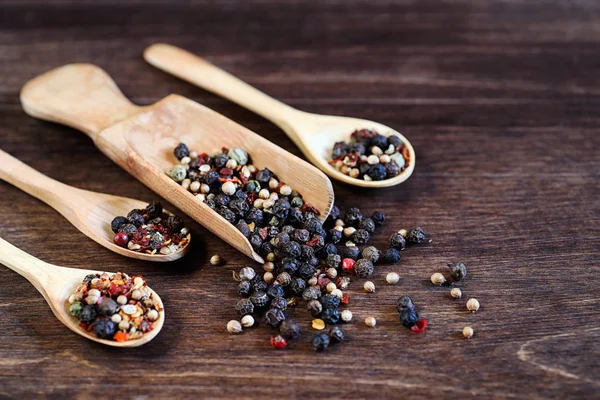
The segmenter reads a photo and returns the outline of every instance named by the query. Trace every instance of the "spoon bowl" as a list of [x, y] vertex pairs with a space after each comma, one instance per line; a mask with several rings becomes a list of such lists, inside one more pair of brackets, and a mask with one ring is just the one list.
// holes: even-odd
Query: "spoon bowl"
[[[182, 49], [166, 44], [153, 44], [145, 50], [144, 57], [151, 65], [232, 101], [270, 120], [284, 130], [310, 161], [325, 173], [331, 177], [348, 184], [363, 187], [376, 188], [393, 186], [402, 183], [411, 176], [415, 167], [415, 152], [408, 139], [393, 129], [382, 124], [364, 119], [316, 114], [300, 111], [276, 100], [203, 59]], [[408, 150], [410, 157], [408, 164], [400, 174], [392, 178], [378, 181], [367, 181], [351, 177], [342, 173], [329, 164], [332, 148], [336, 142], [349, 140], [351, 133], [358, 129], [373, 129], [385, 136], [398, 135]]]
[[173, 154], [174, 147], [181, 142], [200, 153], [223, 147], [240, 147], [247, 150], [254, 165], [260, 169], [268, 167], [283, 181], [302, 194], [305, 202], [312, 204], [320, 213], [319, 218], [324, 221], [333, 206], [334, 195], [330, 180], [318, 169], [249, 130], [208, 108], [181, 96], [171, 95], [150, 106], [140, 107], [133, 104], [126, 99], [109, 76], [98, 67], [87, 64], [71, 64], [52, 70], [29, 81], [21, 90], [21, 100], [24, 110], [32, 116], [68, 125], [84, 131], [106, 155], [135, 177], [235, 248], [260, 263], [265, 262], [240, 231], [203, 202], [170, 178], [167, 174], [171, 167], [178, 162]]
[[9, 268], [26, 278], [44, 297], [57, 319], [74, 332], [90, 340], [109, 346], [126, 348], [140, 346], [149, 342], [159, 333], [163, 326], [165, 316], [163, 302], [156, 292], [151, 289], [153, 298], [160, 306], [159, 318], [153, 324], [153, 329], [145, 334], [140, 338], [121, 342], [113, 341], [99, 338], [82, 328], [79, 323], [68, 311], [69, 306], [68, 298], [82, 282], [83, 278], [89, 274], [103, 273], [104, 272], [84, 269], [75, 269], [58, 266], [44, 262], [19, 249], [0, 238], [0, 262]]
[[[158, 253], [152, 254], [136, 252], [117, 245], [113, 241], [113, 234], [110, 223], [117, 216], [125, 216], [133, 209], [143, 209], [148, 204], [139, 200], [88, 191], [72, 187], [52, 179], [33, 169], [0, 149], [0, 178], [12, 184], [49, 205], [61, 214], [83, 233], [106, 248], [126, 257], [157, 262], [165, 262], [177, 260], [188, 253], [190, 240], [183, 247], [172, 253], [165, 255]], [[165, 210], [167, 214], [172, 215], [171, 213]]]

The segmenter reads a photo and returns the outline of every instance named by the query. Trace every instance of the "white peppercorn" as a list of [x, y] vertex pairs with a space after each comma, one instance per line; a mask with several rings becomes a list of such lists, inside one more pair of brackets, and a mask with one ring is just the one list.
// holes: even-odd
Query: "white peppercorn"
[[344, 297], [343, 292], [339, 289], [335, 289], [330, 293], [340, 299], [342, 299]]
[[271, 284], [274, 280], [274, 276], [272, 272], [265, 272], [263, 276], [263, 280], [268, 284]]
[[227, 195], [232, 195], [234, 194], [236, 190], [236, 186], [233, 182], [227, 181], [228, 182], [224, 182], [221, 187], [222, 192]]
[[480, 306], [480, 304], [478, 300], [474, 298], [472, 298], [467, 301], [466, 306], [468, 310], [474, 312], [479, 310]]
[[274, 271], [275, 267], [273, 262], [268, 261], [263, 264], [263, 268], [266, 272], [270, 272]]
[[261, 189], [258, 194], [258, 196], [259, 198], [264, 200], [269, 199], [270, 195], [270, 193], [268, 189]]
[[337, 269], [333, 268], [328, 268], [326, 271], [327, 276], [331, 279], [335, 279], [337, 277], [338, 273]]
[[154, 309], [150, 309], [146, 314], [147, 318], [151, 321], [154, 321], [158, 319], [159, 315], [158, 311]]
[[200, 188], [201, 185], [200, 182], [196, 181], [190, 183], [189, 188], [192, 192], [197, 192]]
[[372, 327], [376, 326], [376, 322], [377, 323], [375, 318], [371, 316], [368, 317], [364, 319], [366, 320], [364, 321], [366, 326]]
[[401, 229], [397, 232], [403, 237], [406, 238], [408, 234], [408, 231], [405, 229]]
[[219, 255], [213, 255], [210, 259], [210, 264], [214, 265], [216, 266], [221, 265], [222, 261], [222, 257]]
[[279, 190], [280, 194], [284, 196], [289, 196], [292, 192], [292, 188], [288, 185], [283, 185]]
[[239, 275], [240, 279], [249, 281], [253, 279], [256, 275], [256, 273], [252, 267], [245, 267], [240, 270]]
[[357, 230], [353, 227], [346, 227], [343, 231], [344, 236], [349, 237], [351, 237], [356, 231]]
[[334, 292], [332, 291], [338, 288], [334, 282], [329, 282], [326, 286], [326, 291], [329, 293]]
[[430, 279], [433, 285], [438, 285], [438, 286], [443, 284], [446, 282], [446, 278], [440, 273], [436, 273], [432, 274]]
[[460, 299], [462, 296], [462, 291], [458, 288], [453, 288], [450, 293], [451, 297], [452, 297], [456, 299]]
[[467, 338], [467, 339], [472, 337], [474, 333], [474, 331], [472, 327], [467, 327], [469, 326], [465, 327], [464, 327], [462, 332], [464, 337]]
[[353, 315], [351, 311], [347, 309], [341, 312], [341, 317], [342, 321], [346, 322], [350, 322], [352, 319]]
[[244, 327], [251, 327], [253, 326], [255, 322], [254, 318], [250, 315], [245, 315], [241, 320], [241, 325]]
[[187, 178], [181, 182], [182, 189], [183, 188], [187, 190], [189, 189], [191, 182], [191, 180]]
[[394, 284], [398, 283], [400, 278], [398, 274], [394, 272], [391, 272], [386, 275], [386, 282], [389, 284]]
[[337, 219], [335, 222], [335, 226], [339, 226], [344, 227], [345, 224], [343, 220], [341, 219]]
[[375, 285], [372, 281], [369, 281], [365, 282], [363, 287], [365, 292], [370, 293], [374, 293], [376, 289], [375, 286]]
[[227, 324], [227, 331], [230, 333], [234, 334], [238, 334], [242, 332], [242, 326], [239, 321], [234, 320], [230, 320]]

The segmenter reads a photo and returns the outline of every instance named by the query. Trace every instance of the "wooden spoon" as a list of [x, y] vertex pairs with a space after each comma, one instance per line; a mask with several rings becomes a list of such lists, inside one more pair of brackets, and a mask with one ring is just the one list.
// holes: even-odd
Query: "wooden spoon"
[[[89, 274], [104, 273], [99, 271], [69, 268], [58, 266], [44, 262], [17, 248], [0, 237], [0, 262], [25, 278], [43, 295], [57, 319], [74, 332], [90, 340], [107, 345], [117, 347], [137, 347], [149, 342], [160, 332], [164, 323], [165, 314], [164, 310], [159, 312], [159, 317], [153, 324], [153, 329], [140, 338], [122, 342], [101, 339], [79, 326], [79, 321], [68, 312], [69, 305], [68, 298], [82, 282], [84, 277]], [[152, 291], [153, 299], [164, 309], [162, 301], [156, 292]]]
[[254, 164], [259, 168], [268, 167], [283, 181], [300, 192], [306, 201], [321, 211], [319, 219], [324, 220], [330, 212], [334, 198], [331, 182], [324, 174], [313, 166], [220, 114], [181, 96], [171, 95], [152, 105], [145, 107], [136, 106], [126, 99], [109, 76], [97, 66], [86, 64], [70, 64], [45, 73], [28, 82], [21, 91], [21, 101], [25, 111], [35, 117], [65, 124], [84, 131], [106, 155], [142, 182], [241, 252], [262, 263], [263, 259], [255, 252], [247, 239], [231, 224], [165, 174], [177, 161], [173, 153], [174, 146], [183, 141], [192, 149], [201, 152], [223, 147], [240, 147], [248, 150]]
[[[280, 127], [294, 142], [311, 162], [332, 178], [356, 186], [375, 188], [394, 186], [403, 182], [410, 177], [415, 167], [415, 153], [411, 144], [403, 135], [391, 128], [379, 123], [363, 119], [315, 114], [301, 111], [291, 107], [269, 96], [201, 58], [180, 48], [166, 44], [153, 44], [145, 50], [144, 57], [150, 64], [189, 82], [228, 99], [264, 117]], [[353, 131], [366, 128], [374, 130], [385, 136], [398, 135], [410, 153], [409, 165], [400, 174], [393, 178], [377, 181], [367, 181], [350, 177], [342, 173], [329, 164], [331, 151], [335, 142], [348, 140]]]
[[164, 262], [177, 260], [187, 254], [189, 247], [189, 241], [185, 246], [173, 253], [166, 255], [158, 253], [153, 255], [130, 250], [117, 245], [113, 241], [114, 234], [111, 229], [110, 222], [117, 216], [125, 216], [133, 209], [143, 209], [148, 204], [138, 200], [78, 189], [49, 178], [0, 149], [0, 178], [10, 183], [54, 208], [84, 234], [108, 249], [124, 256], [142, 260]]

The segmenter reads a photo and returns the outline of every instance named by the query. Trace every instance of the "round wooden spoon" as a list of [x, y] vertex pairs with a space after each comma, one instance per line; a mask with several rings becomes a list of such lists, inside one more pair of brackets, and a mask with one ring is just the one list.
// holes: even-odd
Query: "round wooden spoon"
[[[70, 294], [81, 284], [84, 277], [89, 274], [104, 273], [99, 271], [69, 268], [58, 266], [44, 262], [19, 249], [0, 238], [0, 262], [27, 279], [44, 297], [58, 320], [74, 332], [90, 340], [107, 345], [117, 347], [137, 347], [149, 342], [160, 332], [164, 323], [165, 314], [164, 310], [159, 312], [159, 317], [153, 324], [153, 329], [140, 338], [122, 342], [101, 339], [79, 326], [79, 321], [71, 315], [68, 310], [69, 305], [68, 300]], [[152, 291], [153, 299], [164, 309], [162, 301], [156, 292]]]
[[78, 189], [49, 178], [0, 149], [0, 178], [10, 183], [54, 208], [84, 234], [108, 249], [125, 256], [137, 259], [160, 262], [174, 261], [186, 255], [189, 249], [189, 241], [185, 246], [173, 253], [165, 255], [159, 253], [151, 254], [133, 251], [116, 245], [113, 241], [114, 234], [111, 229], [110, 222], [117, 216], [125, 216], [133, 209], [143, 209], [148, 204], [138, 200]]
[[[356, 186], [375, 188], [393, 186], [401, 183], [410, 177], [415, 167], [415, 153], [411, 144], [403, 135], [391, 128], [379, 123], [363, 119], [315, 114], [301, 111], [291, 107], [269, 96], [201, 58], [180, 48], [166, 44], [153, 44], [145, 50], [144, 57], [150, 64], [169, 73], [232, 101], [268, 119], [283, 129], [311, 162], [332, 178]], [[377, 181], [367, 181], [350, 177], [342, 173], [329, 164], [331, 151], [335, 142], [348, 140], [352, 132], [359, 129], [372, 129], [386, 136], [397, 135], [408, 149], [410, 157], [408, 167], [394, 178]]]

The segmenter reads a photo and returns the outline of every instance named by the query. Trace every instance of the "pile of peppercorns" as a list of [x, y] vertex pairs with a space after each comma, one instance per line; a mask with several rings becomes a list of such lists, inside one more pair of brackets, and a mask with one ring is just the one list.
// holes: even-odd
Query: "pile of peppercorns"
[[113, 238], [114, 243], [120, 246], [136, 252], [145, 252], [149, 254], [154, 254], [159, 253], [165, 255], [173, 253], [186, 246], [190, 239], [189, 229], [185, 227], [182, 219], [175, 215], [169, 215], [163, 212], [163, 208], [160, 202], [152, 202], [144, 209], [134, 209], [129, 212], [126, 217], [122, 216], [118, 216], [113, 219], [111, 223], [111, 229], [115, 234]]
[[408, 166], [410, 159], [409, 150], [398, 136], [394, 135], [387, 137], [369, 129], [363, 129], [352, 132], [350, 142], [343, 141], [335, 143], [332, 150], [330, 164], [339, 171], [353, 178], [362, 179], [366, 181], [377, 181], [392, 178], [398, 175]]
[[108, 273], [87, 275], [75, 292], [70, 295], [68, 300], [70, 304], [69, 313], [80, 321], [80, 326], [89, 332], [93, 332], [100, 339], [114, 340], [121, 342], [140, 338], [146, 333], [153, 329], [153, 323], [159, 319], [162, 309], [160, 305], [154, 302], [153, 293], [147, 286], [145, 281], [141, 276], [131, 277], [124, 273], [118, 272], [109, 277]]

